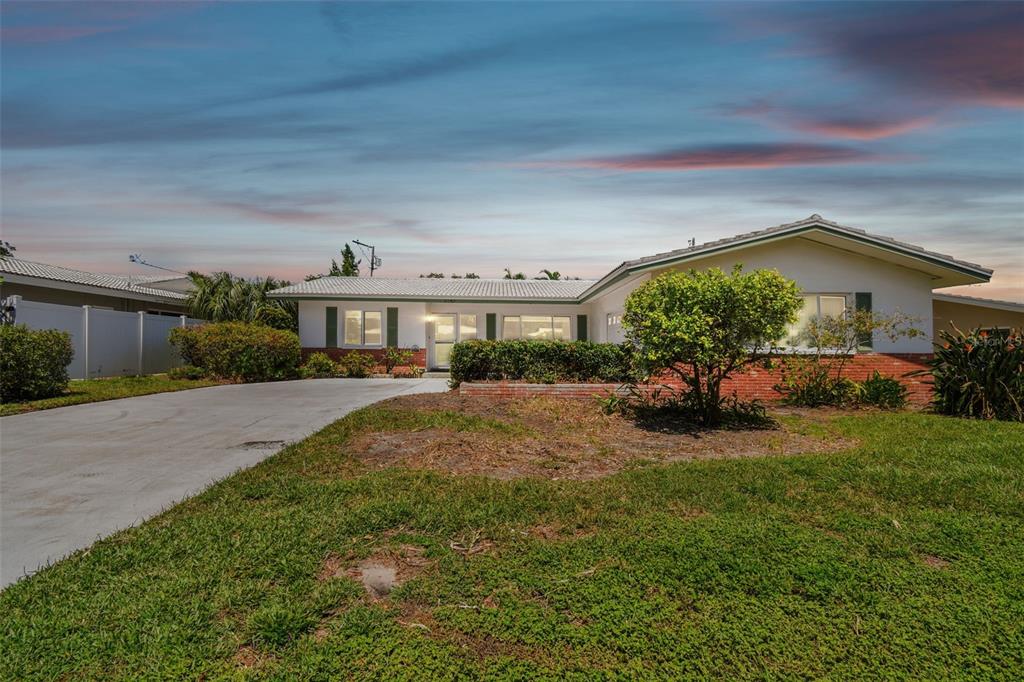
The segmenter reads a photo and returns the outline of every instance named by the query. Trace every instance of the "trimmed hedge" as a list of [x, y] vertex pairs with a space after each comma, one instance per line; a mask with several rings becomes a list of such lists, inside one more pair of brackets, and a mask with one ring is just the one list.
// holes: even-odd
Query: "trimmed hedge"
[[1, 325], [0, 330], [0, 400], [7, 402], [27, 401], [57, 396], [67, 390], [69, 379], [67, 368], [73, 357], [73, 348], [70, 335], [66, 332], [53, 329], [47, 330], [31, 330], [25, 325]]
[[515, 340], [474, 340], [454, 344], [450, 362], [451, 385], [457, 386], [464, 381], [493, 380], [524, 380], [531, 383], [586, 382], [604, 383], [627, 382], [636, 379], [632, 364], [631, 354], [625, 346], [607, 343]]
[[250, 382], [286, 379], [297, 376], [301, 353], [299, 338], [294, 332], [275, 329], [265, 325], [236, 322], [221, 322], [192, 327], [173, 328], [169, 337], [170, 343], [176, 347], [187, 364], [202, 368], [215, 377], [240, 380]]

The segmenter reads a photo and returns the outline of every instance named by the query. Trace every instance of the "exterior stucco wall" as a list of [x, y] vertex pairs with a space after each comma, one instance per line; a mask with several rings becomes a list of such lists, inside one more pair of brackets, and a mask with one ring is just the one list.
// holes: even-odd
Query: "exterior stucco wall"
[[350, 347], [343, 344], [343, 322], [345, 310], [379, 311], [382, 315], [382, 322], [384, 326], [384, 339], [386, 343], [386, 310], [390, 307], [398, 307], [398, 346], [404, 348], [418, 347], [423, 349], [426, 344], [426, 313], [425, 304], [421, 302], [412, 302], [329, 300], [301, 300], [299, 304], [299, 333], [301, 346], [305, 348], [322, 348], [326, 346], [326, 310], [329, 306], [338, 308], [338, 337], [339, 347]]
[[933, 306], [934, 335], [937, 340], [939, 330], [952, 331], [951, 325], [955, 324], [960, 330], [966, 332], [977, 327], [987, 328], [1000, 327], [1007, 328], [1024, 329], [1024, 312], [1003, 310], [972, 304], [968, 302], [956, 303], [934, 299]]
[[90, 305], [99, 308], [107, 308], [117, 311], [127, 312], [150, 311], [161, 311], [185, 314], [187, 309], [181, 304], [139, 300], [115, 296], [107, 296], [63, 289], [8, 282], [0, 283], [0, 298], [17, 295], [28, 301], [61, 305], [76, 306]]
[[[804, 292], [823, 294], [844, 294], [852, 298], [855, 292], [871, 292], [873, 311], [885, 314], [900, 311], [919, 320], [916, 325], [922, 330], [930, 333], [932, 329], [932, 278], [924, 273], [800, 238], [794, 238], [693, 261], [677, 267], [655, 271], [652, 276], [674, 269], [684, 270], [718, 267], [728, 272], [738, 262], [748, 271], [761, 268], [775, 269], [798, 284]], [[874, 351], [878, 353], [928, 353], [931, 349], [931, 341], [928, 335], [893, 342], [881, 335], [875, 335]], [[604, 294], [592, 302], [596, 310], [615, 308], [624, 297], [621, 289]], [[640, 284], [640, 279], [629, 283], [630, 291]]]
[[649, 274], [635, 276], [602, 294], [590, 302], [593, 310], [593, 320], [591, 324], [595, 332], [593, 339], [599, 342], [622, 343], [624, 339], [620, 327], [610, 329], [608, 325], [608, 315], [615, 315], [621, 316], [624, 311], [625, 299], [632, 291], [650, 278]]

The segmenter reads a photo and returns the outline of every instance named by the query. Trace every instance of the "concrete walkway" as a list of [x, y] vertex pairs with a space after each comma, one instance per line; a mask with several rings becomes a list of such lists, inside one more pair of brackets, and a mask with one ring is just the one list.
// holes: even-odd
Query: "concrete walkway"
[[440, 379], [325, 379], [213, 387], [74, 406], [0, 418], [0, 587], [115, 531], [138, 523], [241, 468], [250, 467], [283, 447], [312, 433], [353, 410], [398, 394], [447, 391], [446, 382]]

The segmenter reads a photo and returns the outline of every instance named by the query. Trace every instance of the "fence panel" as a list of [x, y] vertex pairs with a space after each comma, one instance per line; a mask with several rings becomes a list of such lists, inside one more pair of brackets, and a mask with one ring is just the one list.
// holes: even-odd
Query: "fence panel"
[[[68, 366], [69, 376], [75, 379], [159, 373], [181, 364], [181, 359], [168, 342], [169, 330], [183, 324], [183, 317], [115, 311], [84, 306], [80, 307], [36, 302], [15, 297], [15, 323], [24, 324], [33, 329], [56, 329], [68, 332], [71, 336], [74, 353], [72, 361]], [[185, 324], [192, 326], [203, 324], [202, 320], [185, 318]]]
[[134, 375], [139, 374], [139, 332], [140, 316], [136, 313], [90, 308], [88, 312], [88, 345], [87, 352], [88, 374], [89, 378]]
[[143, 336], [143, 359], [142, 374], [148, 374], [164, 372], [181, 364], [181, 359], [176, 351], [167, 341], [171, 330], [181, 326], [181, 318], [167, 316], [142, 314]]
[[30, 301], [19, 300], [17, 304], [16, 323], [25, 324], [32, 329], [56, 329], [70, 333], [74, 352], [74, 356], [68, 367], [69, 375], [73, 378], [85, 378], [85, 358], [84, 313], [83, 308]]

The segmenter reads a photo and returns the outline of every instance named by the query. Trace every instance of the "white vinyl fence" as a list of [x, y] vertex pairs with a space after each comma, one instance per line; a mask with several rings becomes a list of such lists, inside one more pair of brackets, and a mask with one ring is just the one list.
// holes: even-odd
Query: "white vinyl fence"
[[71, 379], [78, 379], [160, 373], [181, 364], [181, 359], [167, 340], [172, 328], [199, 324], [203, 321], [186, 317], [115, 311], [87, 306], [80, 307], [27, 301], [14, 295], [14, 324], [25, 324], [32, 329], [56, 329], [70, 333], [75, 356], [68, 368]]

